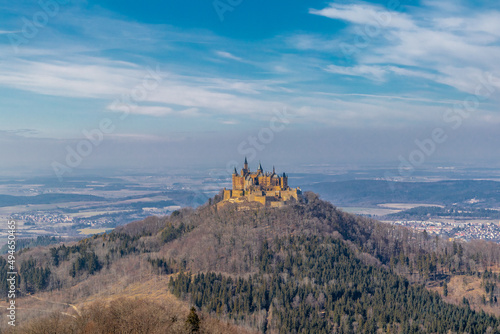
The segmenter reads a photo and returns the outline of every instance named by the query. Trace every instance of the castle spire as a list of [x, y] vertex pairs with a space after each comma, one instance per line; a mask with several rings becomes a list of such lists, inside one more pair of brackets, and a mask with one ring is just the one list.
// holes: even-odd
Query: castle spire
[[233, 175], [238, 175], [236, 168], [235, 166], [234, 169]]
[[275, 166], [273, 164], [273, 174], [275, 174]]
[[245, 158], [244, 165], [244, 169], [247, 170], [248, 168], [248, 164], [246, 156]]
[[258, 170], [262, 172], [263, 172], [263, 169], [261, 164], [259, 161], [259, 166]]

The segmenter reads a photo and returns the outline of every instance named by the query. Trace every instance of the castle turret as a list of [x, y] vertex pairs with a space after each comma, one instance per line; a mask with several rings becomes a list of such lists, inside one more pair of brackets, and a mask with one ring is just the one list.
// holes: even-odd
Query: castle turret
[[248, 164], [246, 156], [245, 158], [244, 165], [244, 169], [247, 170], [248, 170]]

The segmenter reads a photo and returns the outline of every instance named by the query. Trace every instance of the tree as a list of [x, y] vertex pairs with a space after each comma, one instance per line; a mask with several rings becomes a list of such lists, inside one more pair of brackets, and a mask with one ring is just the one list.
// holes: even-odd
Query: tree
[[446, 280], [443, 285], [443, 294], [445, 297], [448, 296], [448, 288]]
[[200, 320], [196, 312], [196, 308], [192, 307], [188, 316], [186, 320], [186, 324], [190, 333], [195, 333], [199, 331], [200, 327]]

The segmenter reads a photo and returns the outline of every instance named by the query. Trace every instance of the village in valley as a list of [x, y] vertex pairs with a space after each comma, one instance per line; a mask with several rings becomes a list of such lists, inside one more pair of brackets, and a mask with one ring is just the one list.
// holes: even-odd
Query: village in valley
[[430, 235], [438, 235], [442, 237], [448, 238], [451, 240], [461, 240], [465, 241], [476, 240], [480, 240], [491, 241], [499, 243], [500, 241], [500, 222], [495, 223], [490, 221], [486, 222], [476, 222], [472, 221], [460, 222], [436, 221], [402, 221], [397, 221], [389, 222], [394, 225], [405, 226], [420, 231], [424, 231]]

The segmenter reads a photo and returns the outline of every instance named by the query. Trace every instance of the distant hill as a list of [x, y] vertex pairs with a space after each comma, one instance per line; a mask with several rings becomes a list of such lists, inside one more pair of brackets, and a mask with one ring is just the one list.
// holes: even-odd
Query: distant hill
[[315, 183], [302, 187], [305, 189], [311, 190], [320, 194], [325, 199], [340, 206], [351, 206], [374, 205], [382, 203], [431, 203], [447, 205], [458, 203], [463, 203], [475, 199], [479, 201], [477, 205], [485, 207], [492, 206], [500, 206], [500, 182], [490, 181], [465, 180], [430, 182], [399, 182], [379, 180], [349, 180], [351, 181], [328, 182]]
[[[212, 205], [205, 205], [197, 209], [183, 209], [163, 218], [152, 217], [120, 227], [108, 234], [96, 236], [72, 244], [23, 251], [18, 254], [20, 294], [31, 293], [43, 300], [50, 299], [73, 305], [86, 305], [87, 301], [105, 300], [123, 291], [135, 291], [143, 285], [149, 284], [140, 294], [141, 298], [157, 298], [158, 292], [169, 293], [194, 306], [201, 317], [213, 317], [264, 333], [451, 333], [500, 333], [498, 293], [500, 249], [497, 245], [481, 242], [455, 243], [342, 212], [312, 193], [306, 193], [303, 202], [280, 209], [239, 210], [234, 204], [218, 210]], [[467, 298], [456, 299], [456, 292], [467, 287], [466, 279], [477, 283], [477, 289], [482, 295], [467, 294]], [[100, 320], [79, 315], [69, 308], [63, 312], [71, 313], [78, 325]], [[7, 262], [0, 259], [0, 282], [4, 282]], [[456, 285], [456, 277], [464, 277], [463, 283]], [[42, 318], [38, 324], [47, 324], [47, 318]]]

